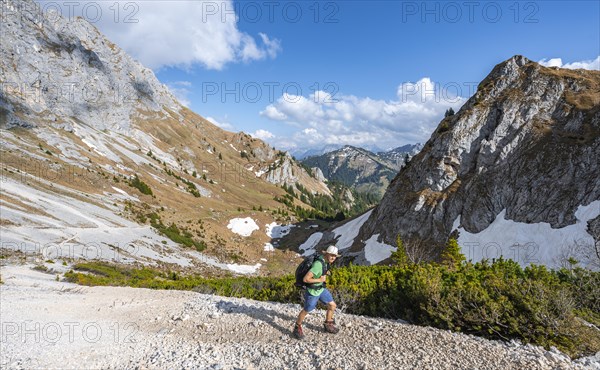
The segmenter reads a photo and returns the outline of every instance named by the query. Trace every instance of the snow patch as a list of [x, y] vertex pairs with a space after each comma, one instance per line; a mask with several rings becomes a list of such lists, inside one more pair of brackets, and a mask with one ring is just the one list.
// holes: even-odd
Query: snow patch
[[271, 243], [265, 243], [264, 247], [264, 251], [274, 251], [275, 248], [274, 247]]
[[319, 232], [312, 234], [303, 244], [299, 246], [299, 250], [302, 251], [302, 256], [308, 256], [314, 253], [315, 253], [315, 248], [321, 239], [323, 235], [323, 233]]
[[365, 243], [365, 248], [364, 250], [365, 254], [365, 258], [370, 265], [375, 264], [390, 257], [391, 255], [397, 248], [391, 246], [377, 241], [379, 234], [373, 234]]
[[247, 265], [227, 264], [226, 266], [228, 269], [234, 272], [242, 274], [249, 274], [256, 273], [256, 272], [262, 265], [259, 263], [253, 266], [251, 265]]
[[255, 221], [252, 218], [248, 217], [246, 218], [234, 218], [229, 221], [227, 228], [233, 232], [239, 235], [246, 237], [250, 236], [254, 230], [258, 230], [259, 228]]
[[272, 224], [266, 224], [266, 235], [268, 236], [272, 239], [276, 239], [281, 238], [289, 234], [289, 233], [294, 225], [283, 225], [285, 226], [280, 225], [275, 222], [270, 223]]
[[251, 274], [256, 272], [262, 265], [259, 263], [252, 265], [228, 264], [219, 262], [218, 260], [205, 254], [195, 251], [188, 250], [187, 253], [189, 256], [193, 257], [195, 261], [219, 268], [219, 269], [228, 270], [236, 273], [245, 274]]
[[453, 229], [458, 229], [460, 234], [458, 241], [467, 260], [480, 261], [486, 258], [490, 260], [502, 256], [506, 259], [512, 259], [524, 266], [531, 264], [543, 264], [549, 267], [560, 267], [558, 263], [561, 253], [564, 249], [577, 243], [581, 244], [594, 243], [592, 236], [587, 231], [587, 222], [600, 214], [600, 201], [595, 201], [586, 206], [579, 206], [575, 214], [577, 220], [575, 224], [557, 229], [552, 228], [549, 223], [541, 223], [529, 224], [505, 219], [506, 210], [501, 211], [492, 223], [484, 230], [475, 234], [467, 232], [460, 225], [460, 216], [453, 222]]
[[353, 244], [354, 240], [358, 234], [360, 229], [372, 213], [372, 209], [360, 216], [333, 230], [335, 240], [339, 237], [336, 243], [336, 245], [340, 251], [349, 248]]

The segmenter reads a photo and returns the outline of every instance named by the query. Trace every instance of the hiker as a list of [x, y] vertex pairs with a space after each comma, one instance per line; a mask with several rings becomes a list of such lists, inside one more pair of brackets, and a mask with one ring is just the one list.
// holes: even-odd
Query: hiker
[[329, 266], [339, 257], [338, 248], [332, 245], [327, 248], [328, 249], [315, 259], [310, 269], [304, 276], [303, 281], [307, 286], [304, 295], [304, 306], [299, 314], [292, 335], [301, 340], [304, 336], [302, 327], [302, 323], [308, 313], [315, 309], [318, 300], [325, 304], [327, 308], [326, 315], [326, 320], [324, 324], [325, 331], [331, 333], [336, 334], [339, 330], [335, 325], [333, 316], [336, 305], [330, 292], [325, 286], [326, 277], [329, 273]]

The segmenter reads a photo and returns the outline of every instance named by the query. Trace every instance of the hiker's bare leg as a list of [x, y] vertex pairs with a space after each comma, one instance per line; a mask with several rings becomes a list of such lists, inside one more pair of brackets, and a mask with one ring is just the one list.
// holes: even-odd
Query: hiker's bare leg
[[336, 306], [335, 302], [332, 301], [327, 304], [326, 319], [326, 321], [332, 321], [333, 319], [334, 312], [337, 306]]
[[298, 316], [297, 321], [296, 323], [300, 325], [301, 325], [306, 316], [307, 316], [308, 312], [303, 309], [302, 309]]

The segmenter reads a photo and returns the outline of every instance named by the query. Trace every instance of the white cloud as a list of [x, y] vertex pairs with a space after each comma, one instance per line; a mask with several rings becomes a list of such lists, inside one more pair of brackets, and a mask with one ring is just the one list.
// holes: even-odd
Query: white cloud
[[278, 55], [276, 54], [281, 51], [281, 45], [280, 41], [276, 39], [272, 40], [265, 34], [263, 33], [259, 33], [259, 37], [260, 36], [263, 43], [266, 47], [265, 51], [270, 58], [274, 58]]
[[288, 117], [283, 113], [278, 110], [275, 106], [269, 105], [264, 111], [260, 112], [260, 114], [270, 119], [279, 121], [283, 121], [288, 119]]
[[253, 38], [248, 35], [244, 34], [242, 37], [243, 43], [242, 41], [243, 46], [240, 53], [241, 58], [244, 62], [248, 62], [254, 60], [258, 60], [265, 59], [270, 56], [273, 60], [281, 49], [280, 41], [276, 39], [270, 40], [268, 36], [263, 33], [258, 33], [261, 39], [264, 46], [263, 48], [259, 47], [256, 43]]
[[[208, 69], [220, 70], [229, 63], [247, 62], [269, 58], [275, 58], [282, 48], [279, 40], [269, 38], [265, 33], [260, 33], [255, 37], [239, 30], [237, 26], [238, 17], [232, 0], [213, 1], [207, 0], [181, 1], [144, 1], [132, 2], [118, 1], [94, 2], [86, 1], [94, 4], [94, 10], [100, 6], [102, 16], [94, 23], [106, 36], [147, 67], [156, 70], [166, 66], [190, 67], [198, 63]], [[64, 16], [71, 9], [65, 6], [60, 8]], [[83, 5], [77, 4], [80, 14]]]
[[236, 131], [235, 127], [231, 124], [227, 122], [219, 121], [212, 117], [206, 117], [206, 121], [207, 120], [222, 129], [229, 131]]
[[308, 97], [285, 94], [274, 103], [266, 107], [260, 114], [272, 120], [281, 121], [300, 128], [289, 138], [278, 137], [277, 143], [281, 148], [316, 147], [332, 144], [348, 144], [365, 147], [372, 146], [388, 148], [406, 144], [426, 141], [443, 116], [445, 111], [451, 107], [456, 111], [467, 100], [451, 93], [452, 89], [446, 89], [426, 77], [414, 83], [402, 83], [397, 90], [395, 99], [387, 101], [349, 95], [332, 95], [326, 92], [318, 91]]
[[540, 60], [538, 63], [544, 66], [549, 67], [555, 67], [571, 69], [579, 69], [596, 70], [600, 70], [600, 55], [596, 59], [592, 60], [588, 60], [580, 61], [564, 64], [563, 63], [561, 58], [553, 58], [548, 60], [544, 59]]
[[548, 60], [544, 59], [540, 60], [538, 63], [544, 66], [549, 67], [562, 67], [563, 63], [561, 58], [553, 58]]
[[256, 133], [250, 134], [255, 138], [257, 138], [263, 140], [271, 139], [275, 137], [275, 135], [267, 130], [260, 129], [256, 131], [254, 132]]
[[165, 83], [171, 92], [177, 99], [180, 103], [186, 107], [189, 107], [191, 103], [188, 97], [190, 93], [190, 88], [192, 87], [192, 83], [188, 81], [177, 81], [173, 82]]

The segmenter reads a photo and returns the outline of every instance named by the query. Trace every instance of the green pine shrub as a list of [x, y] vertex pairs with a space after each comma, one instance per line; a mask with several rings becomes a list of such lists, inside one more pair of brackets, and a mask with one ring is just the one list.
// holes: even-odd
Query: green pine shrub
[[139, 178], [137, 174], [131, 179], [130, 178], [129, 184], [130, 186], [138, 189], [142, 194], [149, 195], [153, 195], [153, 193], [150, 187]]
[[465, 261], [466, 257], [461, 253], [461, 249], [456, 239], [451, 237], [446, 244], [445, 248], [441, 255], [442, 263], [443, 264], [451, 268], [453, 268]]

